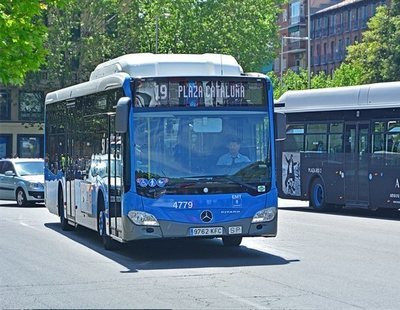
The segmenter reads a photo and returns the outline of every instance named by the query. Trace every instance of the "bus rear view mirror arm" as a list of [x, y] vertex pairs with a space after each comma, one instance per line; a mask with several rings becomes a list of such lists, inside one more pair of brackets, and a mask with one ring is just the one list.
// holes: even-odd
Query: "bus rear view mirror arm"
[[127, 132], [128, 124], [128, 122], [130, 99], [129, 97], [121, 97], [118, 101], [116, 109], [116, 132], [122, 134]]
[[276, 141], [281, 141], [286, 139], [286, 114], [278, 112], [276, 112], [274, 113], [275, 119], [275, 135]]

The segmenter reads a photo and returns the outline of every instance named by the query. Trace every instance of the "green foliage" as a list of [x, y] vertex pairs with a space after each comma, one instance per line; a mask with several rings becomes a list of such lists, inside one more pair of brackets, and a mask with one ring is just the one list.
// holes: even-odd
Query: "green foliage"
[[106, 60], [112, 54], [113, 48], [113, 41], [116, 35], [115, 31], [118, 20], [117, 12], [118, 10], [118, 0], [71, 0], [71, 4], [63, 8], [53, 7], [49, 9], [49, 38], [47, 43], [47, 47], [49, 51], [46, 68], [51, 86], [55, 88], [62, 87], [88, 80], [90, 73], [98, 63]]
[[334, 75], [331, 81], [330, 85], [331, 87], [350, 86], [363, 84], [363, 68], [356, 64], [352, 64], [342, 63], [341, 66], [334, 71]]
[[[311, 88], [314, 89], [319, 88], [336, 87], [356, 85], [361, 84], [363, 73], [363, 69], [357, 66], [343, 63], [339, 68], [334, 71], [333, 77], [330, 76], [321, 71], [317, 74], [311, 73]], [[289, 90], [302, 90], [308, 88], [308, 77], [307, 70], [301, 68], [299, 74], [289, 70], [285, 73], [281, 82], [278, 76], [274, 73], [269, 73], [268, 76], [272, 79], [274, 90], [274, 98], [277, 99], [285, 92]]]
[[[145, 52], [156, 53], [156, 27], [158, 30], [158, 53], [223, 53], [233, 55], [243, 67], [245, 71], [260, 71], [261, 67], [272, 62], [275, 56], [278, 45], [277, 35], [278, 27], [276, 20], [282, 0], [208, 0], [204, 1], [194, 0], [138, 0], [134, 1], [120, 0], [73, 0], [73, 4], [62, 10], [55, 8], [50, 9], [51, 20], [48, 45], [50, 52], [48, 58], [48, 68], [54, 82], [54, 87], [66, 86], [87, 80], [90, 73], [98, 63], [128, 53], [141, 53]], [[76, 29], [81, 29], [79, 38], [72, 35]]]
[[400, 11], [399, 0], [391, 1], [391, 7], [379, 7], [375, 16], [371, 18], [368, 24], [368, 30], [364, 32], [362, 42], [348, 48], [348, 55], [345, 62], [361, 71], [360, 77], [363, 84], [367, 83], [371, 83], [400, 80]]
[[[47, 10], [47, 7], [44, 1], [36, 0], [0, 0], [0, 83], [4, 85], [11, 84], [22, 85], [28, 72], [39, 70], [40, 66], [45, 60], [46, 51], [44, 45], [47, 35], [47, 29], [44, 23], [44, 15]], [[62, 1], [50, 0], [46, 3], [51, 3], [55, 5]]]
[[311, 78], [311, 88], [322, 88], [331, 87], [333, 86], [333, 82], [331, 76], [326, 74], [324, 71], [321, 71], [317, 74], [313, 74]]
[[[289, 69], [286, 73], [284, 73], [281, 80], [275, 73], [268, 73], [268, 76], [271, 78], [274, 89], [274, 98], [277, 99], [287, 91], [290, 90], [300, 90], [308, 88], [308, 73], [306, 69], [300, 68], [299, 74]], [[313, 81], [315, 77], [311, 74], [311, 86], [313, 85]]]

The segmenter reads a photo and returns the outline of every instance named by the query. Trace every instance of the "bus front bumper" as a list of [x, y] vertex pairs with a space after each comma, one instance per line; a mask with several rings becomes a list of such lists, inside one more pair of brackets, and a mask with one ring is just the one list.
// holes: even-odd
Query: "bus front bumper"
[[277, 234], [277, 215], [273, 220], [269, 222], [251, 223], [252, 218], [241, 219], [234, 221], [210, 224], [192, 224], [158, 220], [160, 226], [142, 226], [134, 224], [128, 217], [124, 216], [122, 219], [123, 227], [123, 239], [126, 241], [145, 239], [166, 238], [194, 238], [198, 237], [203, 238], [230, 236], [236, 235], [246, 237], [275, 237]]

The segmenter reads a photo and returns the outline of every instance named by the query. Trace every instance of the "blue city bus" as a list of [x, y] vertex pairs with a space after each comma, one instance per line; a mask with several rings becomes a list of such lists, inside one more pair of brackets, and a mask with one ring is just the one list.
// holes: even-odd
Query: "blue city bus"
[[[234, 58], [226, 55], [130, 54], [106, 62], [97, 66], [87, 82], [49, 93], [45, 103], [45, 203], [50, 212], [59, 216], [62, 229], [67, 230], [82, 225], [98, 232], [106, 249], [111, 249], [118, 243], [141, 239], [168, 238], [221, 238], [225, 246], [239, 246], [244, 236], [276, 237], [277, 231], [277, 193], [275, 169], [274, 144], [285, 117], [279, 116], [274, 120], [272, 83], [266, 76], [257, 73], [245, 74]], [[236, 162], [225, 163], [219, 159], [236, 151]], [[281, 125], [274, 129], [274, 122]]]

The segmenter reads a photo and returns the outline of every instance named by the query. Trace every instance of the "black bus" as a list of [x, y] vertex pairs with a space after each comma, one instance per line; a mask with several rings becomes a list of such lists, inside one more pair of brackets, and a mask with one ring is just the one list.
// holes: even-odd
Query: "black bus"
[[400, 209], [400, 82], [390, 82], [356, 86], [297, 91], [288, 91], [275, 102], [276, 111], [284, 112], [287, 118], [286, 139], [278, 144], [278, 185], [281, 198], [305, 200], [309, 200], [311, 207], [320, 210], [326, 210], [338, 207], [356, 207], [373, 209], [384, 208]]

